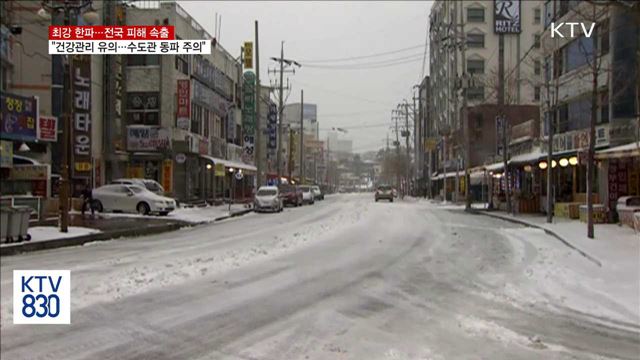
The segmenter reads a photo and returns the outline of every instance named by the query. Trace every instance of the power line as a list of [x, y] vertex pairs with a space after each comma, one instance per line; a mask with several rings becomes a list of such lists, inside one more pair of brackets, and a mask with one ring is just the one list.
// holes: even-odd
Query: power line
[[387, 55], [404, 52], [405, 51], [420, 48], [424, 45], [422, 44], [390, 51], [359, 56], [340, 58], [327, 59], [315, 60], [300, 60], [300, 62], [311, 63], [323, 63], [327, 62], [348, 61], [362, 59]]
[[308, 68], [312, 68], [330, 70], [364, 70], [382, 68], [416, 62], [422, 60], [422, 54], [418, 54], [411, 57], [406, 57], [402, 59], [398, 59], [388, 60], [381, 62], [376, 62], [367, 64], [365, 63], [361, 64], [341, 65], [316, 65], [302, 64]]

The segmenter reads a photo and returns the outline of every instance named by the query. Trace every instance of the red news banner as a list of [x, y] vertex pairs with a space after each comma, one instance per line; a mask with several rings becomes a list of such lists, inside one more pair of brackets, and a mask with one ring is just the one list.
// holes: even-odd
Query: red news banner
[[49, 26], [49, 40], [175, 40], [175, 35], [174, 26]]
[[83, 54], [88, 55], [97, 54], [101, 55], [118, 54], [128, 55], [133, 54], [158, 54], [162, 55], [183, 54], [211, 54], [211, 39], [183, 40], [176, 40], [174, 26], [165, 25], [161, 26], [153, 26], [138, 25], [134, 26], [49, 26], [49, 54], [55, 55]]

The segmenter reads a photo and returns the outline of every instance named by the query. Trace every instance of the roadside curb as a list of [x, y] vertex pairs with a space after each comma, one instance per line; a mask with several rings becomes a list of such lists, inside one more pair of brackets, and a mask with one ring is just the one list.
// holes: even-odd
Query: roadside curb
[[253, 208], [248, 209], [242, 210], [235, 212], [231, 213], [231, 214], [215, 218], [214, 218], [212, 222], [216, 222], [227, 219], [244, 215], [248, 213], [253, 212]]
[[491, 213], [486, 211], [482, 211], [474, 209], [469, 209], [467, 212], [491, 217], [514, 223], [515, 223], [529, 227], [540, 229], [544, 231], [547, 234], [554, 237], [570, 248], [576, 251], [581, 255], [594, 263], [600, 267], [602, 267], [601, 261], [582, 250], [577, 247], [561, 236], [554, 231], [546, 227], [523, 220], [511, 217], [498, 214]]
[[211, 221], [206, 221], [195, 223], [182, 222], [169, 224], [114, 231], [96, 233], [66, 238], [32, 242], [24, 242], [13, 245], [0, 247], [0, 257], [15, 255], [30, 252], [82, 245], [86, 243], [98, 241], [106, 241], [124, 237], [136, 237], [159, 234], [174, 231], [186, 227], [193, 227], [201, 225], [213, 223], [218, 221], [233, 217], [241, 216], [253, 211], [253, 209], [246, 209], [231, 214], [216, 218]]

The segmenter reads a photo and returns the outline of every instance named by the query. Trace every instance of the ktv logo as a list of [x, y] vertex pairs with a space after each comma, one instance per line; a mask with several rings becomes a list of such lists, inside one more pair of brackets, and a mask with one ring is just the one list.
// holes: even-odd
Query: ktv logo
[[70, 324], [70, 270], [13, 270], [13, 324]]
[[[569, 37], [572, 38], [576, 37], [575, 27], [580, 27], [584, 36], [590, 38], [592, 35], [595, 28], [596, 22], [591, 23], [590, 28], [587, 30], [586, 24], [581, 22], [562, 22], [558, 23], [552, 22], [551, 25], [551, 38], [559, 37], [561, 38], [565, 38], [565, 34], [560, 30], [563, 28], [570, 27]], [[581, 36], [578, 33], [577, 36]]]

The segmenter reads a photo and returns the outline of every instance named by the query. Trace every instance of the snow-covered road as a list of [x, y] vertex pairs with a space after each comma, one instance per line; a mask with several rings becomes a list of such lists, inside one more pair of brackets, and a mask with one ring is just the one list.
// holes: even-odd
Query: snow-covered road
[[[290, 208], [279, 214], [255, 214], [160, 235], [115, 241], [1, 258], [1, 358], [5, 359], [362, 359], [574, 359], [607, 358], [638, 359], [640, 355], [640, 275], [631, 274], [623, 285], [599, 273], [604, 271], [545, 234], [491, 218], [440, 208], [423, 201], [374, 202], [371, 194], [331, 196], [313, 206]], [[29, 326], [12, 324], [12, 269], [70, 269], [72, 278], [71, 326]]]

